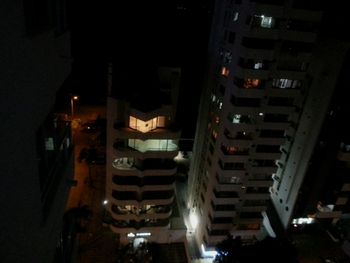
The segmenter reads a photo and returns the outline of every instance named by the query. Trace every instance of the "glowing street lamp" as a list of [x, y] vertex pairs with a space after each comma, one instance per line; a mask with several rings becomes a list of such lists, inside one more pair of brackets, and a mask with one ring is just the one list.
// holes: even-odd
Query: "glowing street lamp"
[[71, 107], [71, 116], [73, 119], [74, 111], [74, 101], [75, 101], [79, 100], [79, 96], [75, 95], [71, 95], [70, 99]]

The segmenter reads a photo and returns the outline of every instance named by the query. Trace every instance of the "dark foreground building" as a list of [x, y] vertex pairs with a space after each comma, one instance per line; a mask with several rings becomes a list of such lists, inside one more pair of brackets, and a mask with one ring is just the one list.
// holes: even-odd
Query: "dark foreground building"
[[0, 141], [1, 160], [0, 207], [0, 254], [1, 262], [53, 262], [61, 234], [63, 213], [69, 189], [69, 181], [73, 174], [73, 148], [69, 122], [55, 113], [54, 107], [56, 94], [70, 71], [69, 38], [66, 21], [64, 1], [54, 5], [53, 1], [42, 2], [22, 1], [4, 1], [0, 4], [1, 60], [0, 64], [1, 70], [0, 84], [1, 88], [0, 105], [1, 124]]

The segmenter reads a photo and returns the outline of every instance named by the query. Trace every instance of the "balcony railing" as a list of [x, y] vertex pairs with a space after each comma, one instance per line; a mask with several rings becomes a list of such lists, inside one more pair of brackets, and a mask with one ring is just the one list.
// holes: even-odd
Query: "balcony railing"
[[170, 199], [174, 196], [174, 192], [172, 191], [147, 191], [140, 193], [132, 191], [118, 191], [114, 190], [111, 195], [117, 200], [135, 200], [139, 202], [143, 200], [157, 200], [166, 199], [164, 200]]
[[169, 185], [174, 183], [175, 181], [175, 176], [147, 176], [143, 177], [133, 176], [119, 176], [115, 175], [114, 177], [113, 175], [113, 181], [115, 184], [122, 185], [135, 185], [141, 187], [147, 185]]
[[127, 221], [121, 220], [114, 220], [112, 223], [113, 226], [119, 228], [130, 228], [139, 229], [149, 227], [165, 227], [170, 225], [170, 220], [168, 219], [161, 219], [159, 220], [145, 220], [139, 221], [131, 220]]
[[172, 210], [171, 205], [167, 206], [154, 206], [150, 208], [146, 209], [143, 209], [135, 207], [132, 209], [124, 209], [116, 205], [112, 205], [112, 217], [116, 220], [125, 220], [123, 221], [132, 220], [141, 221], [147, 219], [165, 219], [170, 217], [172, 213]]

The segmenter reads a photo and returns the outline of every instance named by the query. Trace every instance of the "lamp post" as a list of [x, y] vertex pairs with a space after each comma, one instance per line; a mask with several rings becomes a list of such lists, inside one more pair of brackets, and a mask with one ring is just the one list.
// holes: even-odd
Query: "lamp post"
[[73, 120], [74, 110], [74, 101], [76, 101], [80, 98], [76, 95], [72, 95], [70, 96], [71, 110], [71, 117]]

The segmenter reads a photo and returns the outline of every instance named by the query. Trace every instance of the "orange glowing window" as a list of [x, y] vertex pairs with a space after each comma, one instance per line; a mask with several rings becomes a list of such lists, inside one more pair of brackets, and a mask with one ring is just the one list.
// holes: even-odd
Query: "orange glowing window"
[[[132, 116], [129, 116], [129, 127], [137, 130], [144, 133], [152, 130], [157, 128], [157, 121], [159, 117], [156, 117], [152, 119], [145, 121], [143, 121]], [[162, 124], [162, 121], [161, 122]]]
[[237, 152], [237, 148], [235, 147], [226, 147], [226, 149], [229, 155], [230, 154], [235, 154]]
[[243, 88], [258, 88], [260, 84], [261, 81], [258, 79], [245, 79], [244, 82], [243, 86], [245, 87]]
[[221, 75], [224, 75], [222, 76], [228, 77], [229, 73], [229, 69], [226, 67], [222, 67], [221, 71]]

